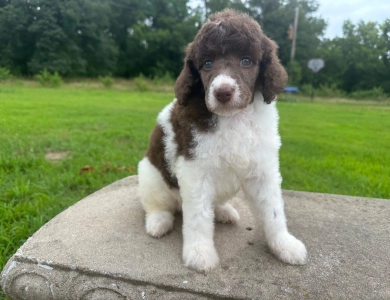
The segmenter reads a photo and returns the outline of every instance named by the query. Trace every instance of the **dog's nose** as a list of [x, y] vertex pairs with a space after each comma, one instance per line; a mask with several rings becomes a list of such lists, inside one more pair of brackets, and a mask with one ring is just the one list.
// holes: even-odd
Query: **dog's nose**
[[222, 85], [215, 89], [214, 94], [218, 101], [222, 102], [223, 103], [228, 102], [232, 97], [234, 93], [235, 89], [235, 87], [228, 84], [222, 84]]

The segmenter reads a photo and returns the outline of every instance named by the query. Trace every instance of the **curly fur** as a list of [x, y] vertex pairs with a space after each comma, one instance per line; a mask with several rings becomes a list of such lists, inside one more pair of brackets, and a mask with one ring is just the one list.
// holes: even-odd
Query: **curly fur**
[[173, 227], [174, 213], [181, 209], [183, 213], [183, 256], [184, 264], [199, 271], [206, 271], [218, 266], [219, 258], [213, 242], [214, 222], [231, 223], [239, 222], [239, 213], [227, 202], [242, 189], [255, 217], [261, 222], [270, 249], [282, 261], [293, 264], [303, 264], [306, 258], [306, 249], [303, 243], [290, 234], [287, 229], [282, 199], [278, 152], [281, 144], [278, 132], [278, 115], [274, 101], [283, 88], [286, 80], [286, 72], [278, 60], [276, 44], [264, 35], [259, 25], [247, 15], [230, 10], [226, 10], [210, 17], [187, 48], [184, 66], [175, 86], [176, 99], [159, 114], [156, 126], [151, 136], [149, 147], [144, 158], [139, 164], [139, 190], [141, 201], [146, 212], [146, 230], [151, 236], [160, 237], [168, 233]]
[[258, 76], [255, 89], [263, 94], [265, 102], [269, 103], [274, 100], [279, 93], [282, 92], [287, 80], [287, 75], [277, 56], [277, 47], [276, 43], [264, 35], [258, 23], [247, 15], [230, 10], [227, 10], [210, 16], [210, 21], [205, 24], [195, 38], [193, 42], [189, 44], [186, 50], [185, 65], [175, 85], [175, 93], [181, 104], [187, 103], [195, 94], [201, 94], [204, 87], [200, 78], [199, 71], [207, 58], [218, 57], [231, 54], [253, 57], [259, 65], [258, 72]]

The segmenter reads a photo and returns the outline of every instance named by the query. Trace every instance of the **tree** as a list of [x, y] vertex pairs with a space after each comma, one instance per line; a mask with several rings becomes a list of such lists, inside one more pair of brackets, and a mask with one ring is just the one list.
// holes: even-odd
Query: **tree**
[[338, 38], [332, 39], [334, 40], [324, 39], [320, 44], [318, 52], [318, 57], [322, 58], [325, 62], [325, 66], [317, 75], [316, 85], [322, 84], [335, 87], [339, 89], [343, 89], [343, 79], [348, 67], [347, 63], [342, 50], [339, 46], [337, 40]]
[[150, 16], [152, 12], [152, 8], [149, 2], [145, 1], [131, 0], [122, 0], [120, 1], [114, 0], [110, 2], [112, 13], [110, 20], [110, 31], [119, 51], [115, 72], [114, 73], [116, 76], [127, 77], [138, 75], [139, 71], [142, 65], [140, 59], [143, 54], [143, 50], [137, 41], [134, 40], [134, 26], [143, 22]]
[[302, 78], [303, 81], [309, 81], [312, 75], [306, 69], [307, 61], [316, 56], [326, 25], [325, 20], [313, 15], [318, 9], [318, 3], [314, 0], [248, 0], [244, 2], [240, 1], [216, 0], [206, 0], [206, 9], [211, 12], [217, 11], [227, 7], [234, 8], [250, 14], [261, 26], [265, 34], [275, 41], [276, 41], [279, 47], [279, 56], [284, 66], [287, 66], [290, 61], [291, 45], [291, 40], [288, 39], [288, 28], [294, 23], [295, 9], [299, 7], [299, 19], [298, 23], [295, 61], [290, 69], [296, 73], [301, 71], [298, 70], [303, 70], [302, 74], [295, 74]]
[[191, 15], [187, 4], [187, 0], [151, 0], [145, 10], [144, 19], [138, 21], [128, 29], [128, 35], [124, 50], [123, 57], [127, 57], [127, 67], [125, 75], [135, 76], [141, 73], [150, 77], [157, 76], [161, 76], [167, 72], [174, 76], [178, 75], [182, 67], [184, 55], [184, 48], [194, 37], [201, 24], [201, 16], [196, 12]]
[[326, 67], [319, 73], [319, 81], [329, 84], [334, 84], [348, 92], [352, 92], [356, 90], [363, 90], [372, 89], [376, 87], [382, 87], [385, 91], [389, 91], [388, 85], [390, 78], [387, 65], [389, 60], [389, 56], [388, 52], [390, 48], [388, 43], [389, 38], [386, 32], [388, 32], [387, 21], [381, 26], [374, 22], [361, 22], [354, 24], [350, 21], [345, 21], [343, 27], [343, 37], [324, 41], [319, 50], [326, 63]]
[[383, 87], [384, 91], [388, 94], [390, 94], [390, 19], [386, 19], [380, 27], [381, 31], [381, 37], [380, 46], [381, 52], [380, 57], [382, 61], [384, 66], [384, 70], [382, 74], [381, 73], [382, 82], [381, 86]]
[[313, 0], [290, 0], [286, 1], [278, 0], [249, 0], [252, 15], [260, 24], [264, 32], [272, 39], [276, 41], [279, 46], [279, 57], [285, 66], [290, 60], [291, 44], [291, 40], [288, 40], [287, 35], [288, 29], [290, 25], [294, 24], [295, 10], [298, 6], [299, 10], [299, 16], [297, 32], [296, 49], [296, 54], [295, 58], [301, 67], [305, 66], [308, 59], [312, 58], [315, 54], [321, 41], [320, 39], [323, 34], [326, 27], [326, 23], [323, 19], [313, 16], [318, 8], [318, 3]]
[[[198, 8], [192, 10], [188, 5], [190, 0], [66, 0], [0, 0], [0, 67], [7, 67], [16, 75], [33, 75], [45, 69], [66, 76], [97, 76], [110, 74], [122, 77], [135, 77], [142, 73], [148, 77], [162, 76], [168, 73], [173, 76], [178, 75], [182, 67], [185, 46], [192, 41], [205, 18], [205, 16], [225, 8], [231, 8], [248, 13], [260, 23], [264, 32], [279, 44], [279, 56], [282, 62], [288, 69], [294, 84], [302, 84], [311, 82], [312, 73], [307, 67], [308, 59], [319, 57], [325, 59], [325, 67], [317, 76], [317, 82], [335, 86], [348, 92], [379, 87], [390, 94], [390, 18], [381, 24], [371, 22], [354, 24], [349, 21], [345, 21], [343, 37], [324, 39], [323, 34], [326, 25], [325, 21], [315, 15], [319, 4], [314, 0], [203, 0]], [[299, 6], [299, 11], [295, 60], [290, 62], [291, 42], [287, 37], [288, 27], [294, 23], [295, 10]]]
[[118, 49], [110, 29], [111, 8], [108, 1], [82, 0], [74, 0], [74, 7], [79, 10], [77, 28], [75, 28], [70, 32], [74, 37], [78, 46], [82, 49], [82, 56], [86, 63], [86, 73], [90, 76], [108, 75], [115, 72], [118, 53]]
[[[75, 43], [71, 36], [69, 36], [70, 31], [61, 20], [66, 21], [70, 16], [72, 11], [67, 7], [64, 6], [62, 1], [42, 0], [39, 1], [33, 0], [29, 3], [29, 11], [32, 16], [32, 20], [27, 29], [33, 42], [32, 54], [27, 63], [28, 74], [36, 74], [45, 69], [51, 72], [58, 72], [64, 75], [77, 75], [85, 73], [86, 62], [81, 56], [81, 49]], [[60, 16], [60, 21], [59, 16], [60, 12], [64, 12]], [[67, 24], [73, 24], [71, 21]]]
[[25, 75], [28, 74], [28, 69], [27, 64], [31, 57], [34, 50], [34, 42], [32, 37], [28, 30], [28, 26], [33, 22], [33, 17], [30, 13], [30, 8], [26, 5], [25, 1], [16, 0], [14, 1], [2, 1], [0, 8], [0, 65], [8, 68], [16, 75], [21, 74]]
[[229, 8], [248, 13], [250, 13], [250, 9], [246, 6], [247, 2], [246, 1], [236, 0], [205, 0], [204, 3], [204, 8], [207, 16], [213, 13], [221, 11], [224, 9]]
[[63, 1], [59, 0], [13, 0], [0, 8], [0, 34], [0, 63], [8, 67], [15, 73], [26, 75], [34, 74], [44, 69], [51, 71], [56, 71], [64, 75], [89, 75], [94, 76], [103, 75], [115, 69], [117, 49], [108, 29], [109, 23], [110, 8], [106, 1], [80, 0]]

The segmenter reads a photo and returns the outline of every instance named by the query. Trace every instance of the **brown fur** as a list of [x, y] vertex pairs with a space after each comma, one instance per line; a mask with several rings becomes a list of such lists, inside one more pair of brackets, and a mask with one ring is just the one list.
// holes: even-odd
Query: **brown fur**
[[204, 24], [192, 43], [187, 47], [184, 67], [176, 82], [175, 88], [175, 92], [180, 104], [186, 104], [194, 95], [198, 95], [205, 92], [200, 75], [200, 71], [204, 62], [209, 58], [214, 58], [234, 53], [238, 53], [242, 56], [250, 56], [259, 64], [258, 77], [257, 83], [255, 89], [261, 91], [264, 97], [265, 102], [270, 103], [283, 89], [287, 79], [287, 75], [277, 56], [277, 44], [265, 36], [261, 29], [259, 24], [247, 15], [230, 10], [226, 10], [210, 16], [210, 21]]
[[[277, 44], [265, 36], [258, 23], [247, 15], [230, 10], [225, 10], [219, 13], [210, 16], [210, 21], [204, 24], [192, 43], [188, 45], [183, 69], [175, 84], [175, 92], [177, 100], [173, 108], [170, 120], [174, 130], [178, 147], [178, 154], [191, 160], [191, 150], [195, 146], [193, 141], [192, 132], [194, 128], [199, 132], [210, 132], [216, 128], [217, 119], [207, 106], [205, 99], [207, 91], [212, 80], [220, 70], [233, 70], [236, 79], [242, 89], [242, 97], [246, 99], [236, 108], [242, 108], [252, 102], [256, 91], [261, 91], [265, 102], [271, 103], [283, 89], [286, 81], [287, 75], [277, 56]], [[163, 140], [164, 134], [161, 126], [157, 125], [152, 134], [149, 148], [146, 155], [154, 166], [158, 168], [167, 184], [172, 188], [178, 188], [177, 179], [169, 173], [164, 157], [164, 145]], [[240, 61], [241, 57], [249, 57], [253, 64], [249, 67], [240, 67]], [[215, 70], [205, 70], [204, 66], [205, 60], [215, 60]]]
[[164, 156], [164, 143], [163, 145], [164, 133], [162, 127], [158, 124], [157, 124], [151, 134], [149, 147], [146, 153], [146, 155], [149, 159], [152, 164], [160, 171], [164, 180], [170, 188], [178, 188], [177, 178], [171, 175], [168, 170], [166, 162]]

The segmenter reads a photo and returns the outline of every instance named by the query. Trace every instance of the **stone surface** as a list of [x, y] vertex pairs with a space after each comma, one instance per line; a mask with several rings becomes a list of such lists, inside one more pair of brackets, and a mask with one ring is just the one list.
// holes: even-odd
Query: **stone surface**
[[147, 235], [144, 229], [144, 214], [136, 193], [137, 177], [133, 176], [116, 182], [78, 202], [45, 225], [28, 240], [8, 262], [1, 274], [1, 287], [10, 299], [213, 299], [390, 299], [390, 200], [384, 200], [299, 192], [283, 191], [290, 231], [307, 245], [309, 256], [308, 263], [303, 266], [292, 266], [282, 263], [270, 254], [261, 231], [255, 229], [252, 217], [244, 202], [237, 199], [233, 203], [240, 213], [241, 219], [237, 225], [216, 224], [215, 243], [220, 256], [221, 266], [206, 274], [197, 273], [183, 266], [181, 256], [182, 237], [181, 232], [181, 216], [177, 216], [173, 232], [158, 240]]

